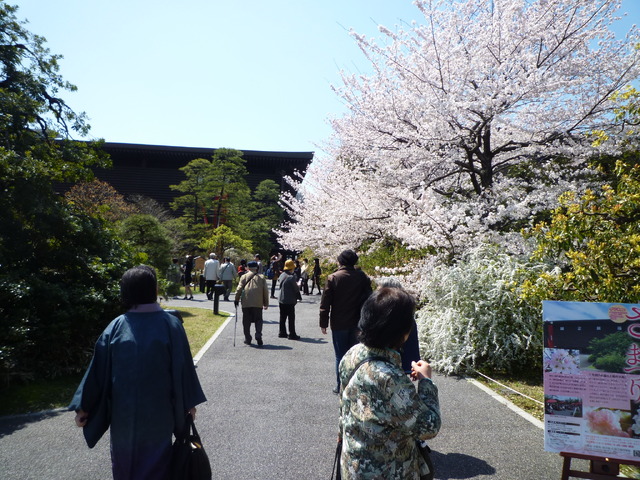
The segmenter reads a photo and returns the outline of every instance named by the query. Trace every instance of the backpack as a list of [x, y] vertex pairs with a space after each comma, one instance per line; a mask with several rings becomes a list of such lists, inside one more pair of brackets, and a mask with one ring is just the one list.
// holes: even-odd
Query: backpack
[[274, 277], [274, 271], [272, 267], [270, 267], [266, 270], [265, 275], [267, 279], [273, 279]]

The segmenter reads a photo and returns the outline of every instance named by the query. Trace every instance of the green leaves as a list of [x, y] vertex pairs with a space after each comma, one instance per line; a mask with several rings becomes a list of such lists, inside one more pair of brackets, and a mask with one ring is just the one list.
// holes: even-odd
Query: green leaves
[[214, 152], [211, 161], [204, 159], [195, 159], [181, 169], [185, 175], [185, 180], [170, 188], [184, 194], [175, 198], [171, 208], [182, 211], [182, 216], [179, 220], [187, 237], [187, 242], [207, 250], [217, 251], [221, 256], [225, 249], [220, 249], [212, 239], [218, 237], [218, 229], [223, 226], [227, 227], [236, 238], [233, 242], [235, 248], [250, 254], [255, 249], [267, 255], [272, 247], [272, 230], [282, 222], [283, 211], [278, 202], [280, 191], [278, 184], [272, 180], [264, 180], [256, 188], [252, 195], [245, 179], [247, 172], [241, 151], [222, 148]]
[[528, 282], [525, 286], [526, 294], [548, 300], [568, 300], [636, 303], [640, 300], [640, 168], [638, 164], [620, 160], [616, 163], [614, 185], [604, 185], [598, 190], [587, 190], [581, 197], [571, 192], [560, 197], [560, 205], [553, 213], [552, 220], [536, 225], [528, 234], [538, 242], [533, 258], [560, 265], [561, 269], [543, 274], [537, 283]]
[[86, 363], [86, 355], [97, 335], [118, 311], [118, 282], [125, 269], [131, 265], [132, 258], [106, 222], [70, 206], [53, 189], [54, 182], [74, 182], [92, 177], [90, 166], [109, 166], [108, 157], [97, 148], [100, 144], [79, 142], [68, 139], [72, 133], [86, 134], [89, 128], [84, 115], [75, 113], [58, 95], [62, 92], [76, 89], [59, 75], [58, 56], [50, 54], [44, 44], [45, 40], [25, 30], [15, 17], [16, 8], [0, 3], [0, 212], [0, 371], [0, 377], [5, 383], [12, 379], [27, 379], [39, 376], [55, 376], [66, 372], [82, 370]]

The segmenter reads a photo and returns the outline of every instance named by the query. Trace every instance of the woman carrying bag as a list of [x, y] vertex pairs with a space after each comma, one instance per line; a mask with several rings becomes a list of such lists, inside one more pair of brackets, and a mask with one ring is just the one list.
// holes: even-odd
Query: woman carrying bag
[[193, 362], [188, 341], [180, 318], [163, 310], [157, 302], [157, 282], [155, 269], [142, 265], [126, 271], [120, 283], [122, 301], [126, 312], [112, 321], [97, 340], [92, 360], [68, 408], [76, 411], [76, 425], [82, 428], [88, 447], [93, 448], [106, 431], [110, 429], [112, 471], [114, 480], [169, 480], [172, 446], [172, 435], [185, 431], [187, 415], [195, 416], [196, 406], [206, 401]]

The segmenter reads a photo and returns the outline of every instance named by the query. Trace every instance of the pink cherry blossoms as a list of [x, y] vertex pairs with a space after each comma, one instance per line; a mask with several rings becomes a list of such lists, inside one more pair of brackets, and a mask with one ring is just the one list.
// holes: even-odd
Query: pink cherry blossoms
[[[602, 152], [615, 153], [624, 126], [614, 124], [612, 96], [639, 76], [640, 52], [633, 46], [640, 40], [635, 27], [624, 40], [615, 39], [610, 27], [615, 22], [620, 0], [569, 1], [565, 0], [417, 0], [419, 21], [394, 28], [380, 27], [381, 39], [369, 39], [352, 31], [353, 38], [372, 65], [370, 73], [354, 75], [342, 72], [342, 85], [333, 88], [349, 110], [343, 117], [330, 120], [335, 134], [328, 142], [326, 158], [317, 157], [304, 183], [290, 178], [300, 195], [285, 195], [280, 199], [293, 221], [278, 232], [283, 247], [300, 250], [309, 247], [321, 256], [332, 257], [346, 246], [358, 248], [363, 242], [394, 238], [411, 248], [427, 249], [443, 260], [454, 258], [484, 241], [501, 245], [513, 253], [526, 249], [517, 227], [539, 212], [555, 206], [560, 193], [585, 189], [589, 158]], [[610, 132], [610, 141], [595, 148], [589, 136], [594, 130]]]

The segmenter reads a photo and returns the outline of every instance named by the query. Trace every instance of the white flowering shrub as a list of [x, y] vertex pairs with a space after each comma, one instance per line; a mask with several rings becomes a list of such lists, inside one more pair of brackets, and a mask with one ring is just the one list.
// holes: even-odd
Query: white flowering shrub
[[429, 360], [433, 367], [445, 373], [462, 373], [472, 369], [508, 373], [542, 368], [542, 322], [540, 305], [533, 305], [521, 299], [519, 289], [523, 281], [542, 269], [543, 265], [534, 265], [504, 253], [496, 248], [484, 246], [473, 249], [453, 266], [438, 266], [424, 279], [422, 297], [425, 303], [418, 313], [418, 324], [423, 352], [423, 357]]

